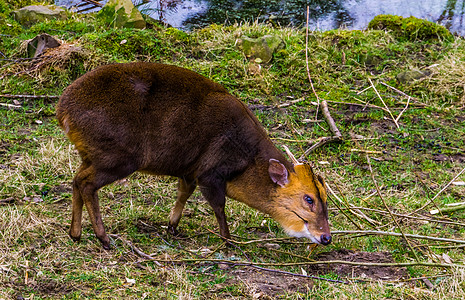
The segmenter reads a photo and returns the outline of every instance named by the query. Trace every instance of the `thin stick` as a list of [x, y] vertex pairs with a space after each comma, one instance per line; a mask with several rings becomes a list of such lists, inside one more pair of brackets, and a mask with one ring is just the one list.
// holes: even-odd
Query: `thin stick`
[[342, 135], [336, 125], [334, 120], [331, 115], [328, 108], [327, 101], [323, 100], [320, 105], [325, 120], [329, 127], [331, 132], [333, 133], [333, 136], [329, 137], [324, 137], [322, 138], [308, 149], [304, 152], [304, 154], [300, 157], [300, 161], [301, 160], [307, 156], [310, 152], [323, 145], [330, 142], [338, 142], [342, 141]]
[[21, 109], [22, 106], [18, 105], [9, 104], [5, 103], [0, 103], [0, 106], [6, 107], [7, 108], [16, 110]]
[[465, 208], [465, 204], [461, 204], [463, 205], [459, 205], [442, 208], [438, 209], [432, 210], [430, 212], [432, 215], [436, 214], [440, 212], [443, 213], [447, 213], [454, 212], [460, 210], [464, 210]]
[[445, 190], [463, 173], [465, 172], [465, 168], [464, 168], [445, 186], [430, 200], [428, 202], [418, 209], [411, 213], [410, 214], [416, 213], [417, 212], [423, 209], [431, 203], [434, 203], [434, 200]]
[[[373, 226], [375, 226], [376, 222], [379, 226], [380, 224], [380, 223], [372, 219], [367, 216], [362, 212], [359, 210], [355, 208], [343, 197], [348, 207], [347, 209], [359, 218], [361, 219], [365, 219], [367, 222]], [[331, 195], [338, 200], [341, 204], [343, 203], [341, 199], [337, 196], [330, 186], [326, 182], [326, 186]]]
[[59, 98], [59, 96], [51, 95], [20, 95], [4, 94], [0, 94], [0, 98], [25, 98], [30, 99], [30, 98], [34, 99], [39, 98]]
[[310, 73], [309, 67], [308, 56], [308, 43], [309, 23], [309, 6], [307, 6], [306, 26], [306, 44], [305, 48], [306, 64], [306, 68], [309, 81], [313, 92], [316, 97], [318, 103], [315, 115], [315, 120], [317, 119], [318, 111], [318, 109], [320, 105], [320, 99], [314, 88], [312, 80]]
[[322, 110], [323, 115], [330, 129], [334, 136], [335, 137], [341, 138], [343, 136], [342, 135], [336, 125], [334, 120], [331, 115], [329, 111], [328, 105], [326, 100], [323, 100], [320, 105]]
[[[349, 221], [353, 223], [357, 228], [361, 230], [362, 228], [362, 226], [358, 224], [348, 215], [343, 211], [336, 201], [332, 200], [332, 197], [331, 199], [333, 203]], [[326, 184], [326, 187], [332, 196], [340, 202], [342, 203], [341, 199], [336, 195], [335, 194], [332, 190], [328, 184]], [[351, 211], [352, 213], [354, 212], [352, 211]]]
[[428, 105], [420, 102], [419, 102], [417, 98], [412, 97], [401, 91], [396, 88], [393, 87], [381, 81], [380, 83], [385, 86], [389, 88], [406, 97], [409, 97], [413, 99], [411, 100], [415, 100], [420, 106], [426, 107]]
[[375, 179], [371, 164], [369, 155], [367, 154], [366, 156], [372, 180], [374, 184], [379, 197], [380, 197], [386, 209], [389, 213], [392, 219], [395, 223], [397, 227], [406, 241], [409, 247], [413, 253], [415, 257], [417, 262], [420, 261], [418, 256], [414, 249], [405, 235], [400, 225], [395, 217], [392, 213], [385, 201], [383, 196], [382, 195], [378, 185]]
[[418, 239], [430, 240], [437, 241], [454, 243], [459, 244], [465, 244], [465, 240], [460, 240], [444, 238], [436, 237], [425, 236], [413, 234], [403, 233], [405, 234], [394, 232], [378, 231], [368, 230], [366, 231], [357, 230], [353, 231], [333, 231], [330, 233], [335, 235], [342, 234], [355, 234], [374, 235], [395, 236], [402, 237], [406, 237]]
[[[423, 221], [427, 221], [437, 223], [448, 224], [461, 226], [465, 226], [465, 223], [454, 222], [452, 221], [447, 221], [438, 219], [423, 217], [416, 217], [414, 216], [401, 214], [392, 212], [393, 215], [404, 218], [414, 219]], [[355, 209], [371, 211], [383, 214], [390, 214], [386, 211], [381, 210], [363, 207], [353, 207], [349, 208], [342, 208], [346, 210]], [[375, 195], [378, 192], [374, 192]]]
[[157, 259], [143, 252], [132, 244], [130, 241], [128, 241], [120, 236], [115, 234], [109, 234], [109, 236], [120, 240], [127, 245], [138, 255], [143, 258], [154, 261], [158, 266], [162, 266], [157, 260]]
[[315, 265], [321, 265], [340, 264], [358, 266], [364, 266], [371, 267], [375, 266], [380, 267], [396, 267], [419, 266], [423, 266], [443, 268], [465, 268], [465, 265], [455, 264], [449, 264], [435, 263], [420, 261], [416, 262], [396, 263], [386, 263], [364, 262], [358, 262], [338, 260], [322, 261], [316, 261], [312, 262], [308, 261], [303, 262], [283, 263], [250, 262], [242, 261], [232, 261], [224, 259], [194, 259], [174, 259], [170, 260], [166, 259], [153, 259], [159, 262], [168, 263], [196, 263], [200, 262], [207, 263], [221, 263], [237, 265], [250, 266], [281, 266], [285, 267], [290, 266]]
[[402, 115], [407, 109], [408, 108], [411, 97], [409, 95], [405, 108], [400, 112], [401, 113], [397, 116], [396, 121], [398, 121]]
[[368, 78], [369, 81], [374, 90], [378, 97], [381, 101], [387, 110], [395, 124], [398, 129], [400, 128], [396, 120], [392, 114], [392, 113], [389, 108], [384, 101], [377, 90], [370, 78]]

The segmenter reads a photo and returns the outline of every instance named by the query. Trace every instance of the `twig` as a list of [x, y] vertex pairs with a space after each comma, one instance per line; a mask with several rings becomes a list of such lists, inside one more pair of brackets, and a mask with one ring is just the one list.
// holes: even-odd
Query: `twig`
[[407, 109], [408, 108], [411, 97], [409, 95], [409, 97], [406, 104], [405, 108], [401, 111], [399, 115], [397, 116], [396, 121], [400, 121], [399, 120], [402, 115]]
[[0, 94], [0, 98], [28, 98], [26, 99], [34, 98], [32, 99], [39, 98], [59, 98], [59, 96], [51, 95], [20, 95], [4, 94]]
[[286, 267], [291, 266], [314, 265], [321, 265], [340, 264], [358, 266], [364, 266], [371, 267], [375, 266], [380, 267], [398, 267], [419, 266], [423, 266], [443, 268], [465, 268], [465, 265], [455, 264], [447, 264], [435, 263], [420, 261], [416, 262], [398, 263], [389, 263], [361, 262], [345, 261], [341, 260], [321, 261], [316, 261], [312, 262], [308, 261], [303, 262], [281, 263], [252, 262], [240, 261], [232, 261], [224, 259], [192, 259], [153, 259], [162, 263], [197, 263], [201, 262], [206, 263], [221, 263], [237, 265], [250, 266], [281, 266]]
[[410, 96], [403, 92], [381, 81], [380, 83], [385, 86], [395, 91], [401, 95], [405, 96], [406, 97], [412, 98], [414, 100], [421, 106], [425, 107], [428, 105], [423, 103], [422, 103], [418, 101], [419, 100], [415, 98]]
[[130, 241], [128, 241], [120, 236], [121, 235], [113, 234], [109, 234], [109, 236], [120, 240], [131, 248], [135, 253], [141, 257], [149, 260], [153, 260], [158, 266], [162, 266], [157, 260], [157, 259], [143, 252], [132, 244]]
[[320, 103], [321, 108], [324, 118], [330, 129], [330, 130], [333, 134], [334, 135], [330, 137], [326, 137], [322, 138], [308, 149], [304, 152], [304, 153], [300, 158], [301, 160], [307, 156], [310, 152], [319, 147], [327, 143], [332, 142], [338, 142], [342, 141], [342, 135], [336, 125], [334, 120], [331, 115], [328, 108], [327, 102], [328, 101], [324, 100]]
[[[431, 222], [436, 223], [448, 224], [452, 225], [465, 226], [465, 223], [456, 222], [437, 219], [424, 217], [417, 217], [409, 215], [401, 214], [392, 212], [393, 215], [404, 218], [414, 219], [418, 220]], [[348, 210], [355, 209], [371, 211], [383, 214], [389, 214], [389, 212], [377, 209], [368, 208], [364, 207], [354, 207], [350, 208], [344, 208], [342, 209]], [[378, 192], [374, 192], [375, 195]]]
[[[329, 198], [333, 201], [332, 202], [343, 215], [360, 230], [363, 229], [362, 226], [357, 223], [347, 214], [344, 211], [335, 200], [332, 199], [332, 197]], [[340, 202], [342, 203], [342, 202], [334, 193], [329, 186], [329, 185], [326, 184], [326, 186], [330, 192], [331, 196], [332, 196]], [[352, 213], [354, 212], [352, 211], [351, 211]]]
[[439, 212], [443, 213], [447, 213], [454, 212], [460, 210], [464, 210], [465, 208], [465, 204], [461, 204], [463, 205], [452, 206], [438, 209], [432, 210], [431, 209], [430, 214], [434, 215], [435, 214], [439, 213]]
[[382, 152], [380, 151], [375, 151], [360, 149], [351, 149], [351, 152], [359, 152], [367, 154], [382, 154]]
[[423, 209], [431, 203], [434, 203], [434, 200], [445, 190], [463, 173], [465, 172], [465, 168], [464, 168], [447, 184], [430, 200], [428, 202], [418, 209], [411, 213], [410, 214], [416, 213], [417, 212]]
[[287, 103], [283, 103], [276, 106], [277, 108], [281, 108], [291, 106], [291, 105], [305, 100], [305, 98], [301, 98], [294, 100], [286, 102]]
[[334, 120], [331, 115], [328, 108], [327, 101], [325, 100], [323, 100], [320, 105], [322, 110], [323, 115], [331, 131], [336, 138], [340, 138], [343, 136], [342, 135], [336, 125]]
[[368, 78], [369, 81], [375, 92], [387, 110], [395, 124], [398, 129], [400, 128], [396, 120], [392, 114], [392, 113], [380, 95], [370, 78]]
[[0, 103], [0, 106], [7, 107], [5, 108], [13, 109], [17, 110], [22, 108], [22, 106], [18, 105], [9, 104], [5, 103]]
[[408, 245], [415, 257], [417, 262], [419, 261], [419, 256], [418, 258], [417, 254], [407, 238], [394, 215], [392, 213], [385, 201], [383, 196], [382, 195], [378, 185], [375, 179], [371, 164], [369, 155], [367, 153], [366, 155], [367, 161], [372, 180], [374, 184], [379, 197], [380, 197], [386, 209], [389, 213], [392, 219], [401, 233]]
[[[364, 213], [357, 209], [352, 207], [352, 205], [346, 201], [348, 208], [346, 208], [360, 219], [364, 219], [365, 220], [369, 223], [374, 226], [374, 223], [380, 224], [380, 223], [370, 218], [364, 214]], [[336, 199], [342, 204], [342, 200], [338, 197], [329, 185], [330, 184], [326, 184], [326, 187], [332, 196]], [[358, 228], [361, 229], [360, 226], [357, 225]]]
[[309, 67], [308, 56], [308, 42], [309, 22], [309, 6], [307, 6], [306, 26], [306, 44], [305, 48], [306, 64], [306, 68], [309, 81], [313, 92], [316, 97], [318, 103], [315, 115], [315, 120], [317, 119], [318, 111], [318, 109], [320, 105], [320, 99], [314, 88], [312, 80], [310, 73]]
[[360, 230], [356, 230], [354, 231], [333, 231], [330, 233], [335, 235], [342, 234], [354, 234], [375, 235], [395, 236], [402, 237], [406, 237], [418, 239], [430, 240], [437, 241], [454, 243], [459, 244], [465, 244], [465, 240], [460, 240], [444, 238], [425, 236], [413, 234], [403, 233], [405, 234], [395, 232], [377, 231], [370, 231], [372, 230], [364, 231]]

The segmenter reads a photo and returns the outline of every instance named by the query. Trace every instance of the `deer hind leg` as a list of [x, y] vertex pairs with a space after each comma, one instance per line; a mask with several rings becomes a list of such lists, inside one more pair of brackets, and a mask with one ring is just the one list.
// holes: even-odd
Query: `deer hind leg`
[[168, 232], [172, 234], [177, 234], [176, 229], [179, 223], [183, 210], [188, 198], [192, 195], [196, 187], [195, 181], [189, 181], [180, 177], [178, 184], [177, 199], [173, 208], [171, 212], [169, 221]]
[[85, 177], [86, 169], [90, 166], [84, 162], [79, 169], [73, 181], [72, 209], [72, 215], [71, 224], [69, 232], [70, 237], [76, 242], [80, 241], [82, 229], [82, 211], [84, 202], [83, 201], [80, 191], [78, 187], [78, 183], [82, 177]]
[[127, 164], [124, 167], [101, 170], [97, 169], [94, 165], [88, 164], [83, 164], [75, 177], [73, 185], [73, 208], [70, 235], [73, 240], [79, 240], [81, 232], [82, 207], [85, 203], [95, 235], [100, 241], [104, 249], [110, 249], [110, 241], [108, 236], [105, 231], [100, 211], [98, 195], [98, 190], [102, 187], [115, 181], [123, 178], [134, 172], [137, 169], [130, 169]]
[[225, 197], [225, 188], [220, 185], [212, 185], [210, 186], [204, 186], [201, 188], [201, 192], [209, 203], [213, 210], [219, 226], [221, 236], [227, 239], [230, 239], [230, 234], [226, 216], [224, 211], [226, 198]]

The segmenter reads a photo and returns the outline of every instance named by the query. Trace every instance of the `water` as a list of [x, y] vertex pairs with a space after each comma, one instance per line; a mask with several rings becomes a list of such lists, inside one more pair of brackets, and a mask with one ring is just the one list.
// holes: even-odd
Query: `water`
[[[465, 7], [465, 0], [293, 0], [289, 1], [275, 0], [244, 0], [238, 1], [222, 0], [153, 0], [147, 3], [140, 2], [143, 0], [134, 0], [140, 10], [156, 19], [161, 20], [175, 27], [186, 30], [198, 27], [202, 27], [212, 23], [227, 24], [239, 23], [245, 21], [273, 22], [280, 25], [305, 26], [306, 20], [306, 6], [310, 6], [309, 25], [312, 30], [328, 30], [337, 28], [358, 29], [364, 29], [375, 16], [381, 14], [390, 14], [406, 17], [413, 16], [442, 24], [459, 35], [465, 35], [464, 17]], [[79, 2], [79, 0], [57, 0], [57, 4], [69, 7], [70, 1]]]

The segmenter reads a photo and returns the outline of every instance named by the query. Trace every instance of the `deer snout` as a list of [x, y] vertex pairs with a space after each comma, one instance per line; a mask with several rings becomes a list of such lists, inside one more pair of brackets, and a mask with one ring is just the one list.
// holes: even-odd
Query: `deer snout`
[[320, 236], [320, 238], [321, 244], [325, 245], [325, 246], [330, 244], [332, 240], [332, 238], [331, 234], [327, 234], [325, 233]]

